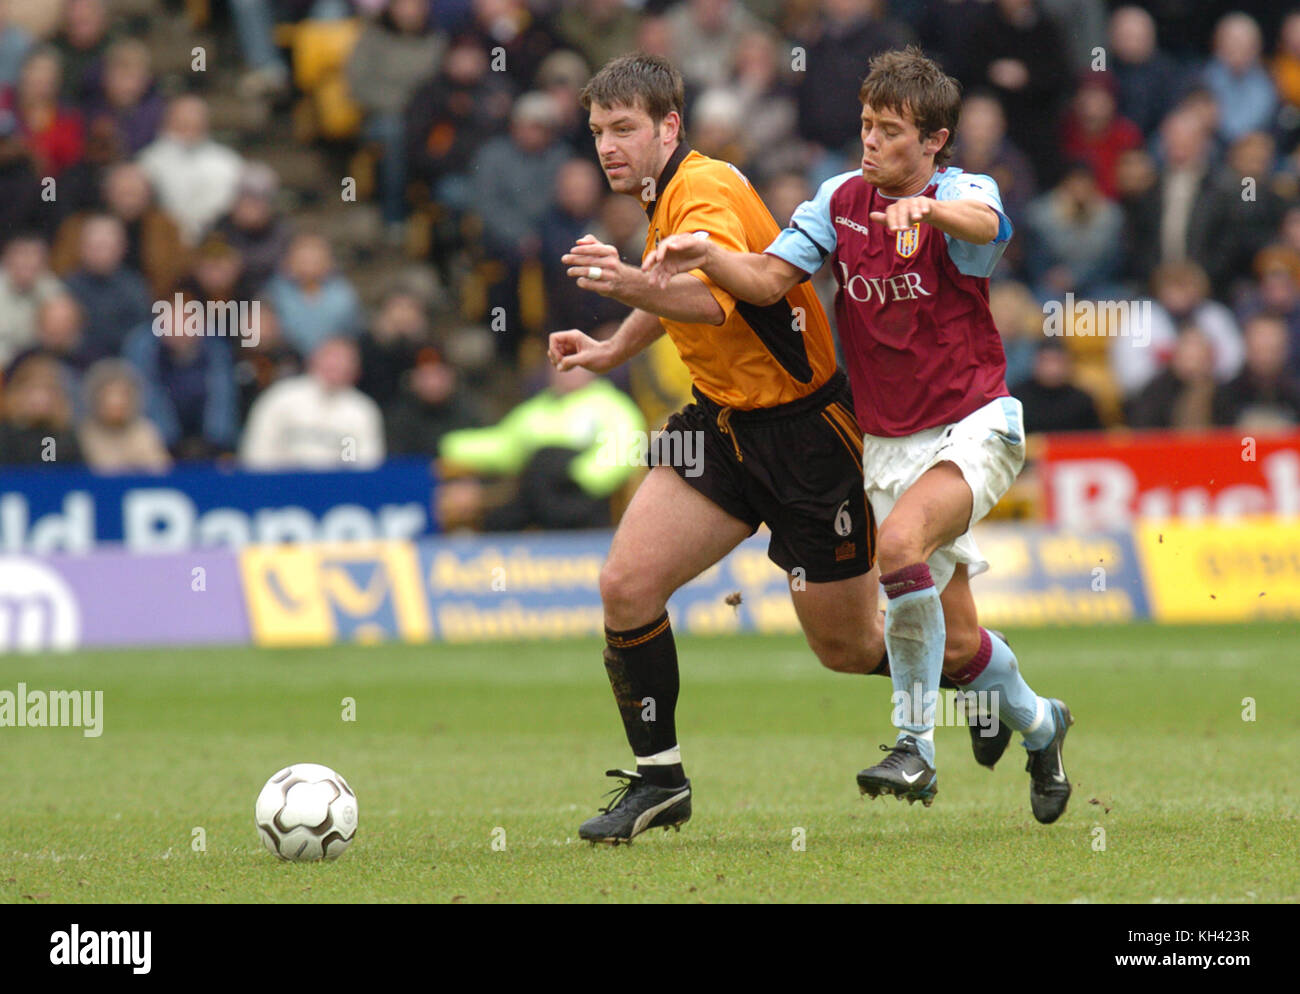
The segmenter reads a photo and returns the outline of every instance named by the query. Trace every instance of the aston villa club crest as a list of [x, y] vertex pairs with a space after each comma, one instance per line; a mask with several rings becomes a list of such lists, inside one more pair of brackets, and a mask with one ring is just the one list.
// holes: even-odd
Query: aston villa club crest
[[920, 223], [918, 222], [909, 228], [896, 233], [896, 253], [903, 258], [908, 258], [915, 254], [919, 246], [919, 233]]

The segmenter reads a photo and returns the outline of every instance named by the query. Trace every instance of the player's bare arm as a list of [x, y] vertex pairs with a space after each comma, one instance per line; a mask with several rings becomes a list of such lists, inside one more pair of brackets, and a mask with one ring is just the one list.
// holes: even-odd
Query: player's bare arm
[[785, 260], [768, 254], [734, 252], [696, 234], [676, 234], [665, 239], [644, 259], [642, 268], [657, 285], [665, 285], [678, 274], [698, 269], [702, 271], [720, 287], [738, 299], [760, 305], [769, 305], [778, 301], [807, 276], [804, 272]]
[[684, 274], [674, 277], [664, 286], [658, 286], [640, 268], [622, 262], [617, 249], [588, 235], [579, 240], [561, 260], [568, 266], [567, 275], [574, 278], [581, 289], [591, 290], [630, 306], [676, 321], [714, 325], [720, 325], [725, 319], [725, 312], [704, 283], [695, 277]]
[[554, 332], [549, 337], [547, 357], [561, 372], [580, 366], [596, 373], [606, 373], [641, 352], [665, 332], [658, 316], [636, 308], [622, 323], [614, 335], [603, 341], [595, 339], [579, 330], [575, 329]]
[[918, 222], [924, 222], [958, 239], [982, 245], [992, 242], [997, 236], [1000, 222], [997, 213], [988, 205], [976, 200], [966, 199], [940, 201], [929, 197], [907, 197], [894, 202], [884, 211], [872, 211], [869, 218], [873, 222], [886, 225], [892, 233], [905, 230]]

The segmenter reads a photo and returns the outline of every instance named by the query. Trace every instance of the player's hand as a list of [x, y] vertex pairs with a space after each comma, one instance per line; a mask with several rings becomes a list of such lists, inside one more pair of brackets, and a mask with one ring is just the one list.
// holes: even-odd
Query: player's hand
[[596, 373], [604, 373], [618, 365], [618, 357], [612, 354], [607, 342], [601, 342], [576, 329], [553, 332], [549, 337], [547, 358], [561, 373], [580, 366]]
[[870, 213], [870, 221], [886, 225], [891, 232], [903, 231], [928, 218], [934, 210], [936, 202], [933, 198], [923, 197], [902, 198], [891, 204], [884, 212], [874, 211]]
[[618, 297], [625, 288], [627, 266], [621, 262], [618, 251], [614, 246], [603, 243], [591, 235], [585, 235], [560, 259], [568, 268], [566, 274], [575, 279], [579, 288], [596, 292], [604, 296]]
[[661, 289], [666, 288], [673, 275], [700, 268], [707, 262], [708, 250], [707, 237], [688, 233], [672, 235], [660, 241], [659, 245], [643, 260], [642, 269], [648, 276], [653, 285]]

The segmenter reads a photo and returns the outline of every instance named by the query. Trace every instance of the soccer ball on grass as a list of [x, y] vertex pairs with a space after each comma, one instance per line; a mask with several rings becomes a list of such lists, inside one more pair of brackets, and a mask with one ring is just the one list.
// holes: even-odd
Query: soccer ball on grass
[[255, 807], [255, 820], [259, 834], [269, 850], [283, 860], [312, 861], [337, 858], [348, 846], [354, 836], [357, 825], [357, 798], [344, 778], [326, 766], [309, 763], [301, 763], [284, 768], [271, 777], [258, 795]]

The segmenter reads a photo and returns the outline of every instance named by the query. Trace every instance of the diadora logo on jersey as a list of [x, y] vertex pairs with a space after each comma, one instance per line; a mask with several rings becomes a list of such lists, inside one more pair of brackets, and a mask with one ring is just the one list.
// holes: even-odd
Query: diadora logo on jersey
[[871, 234], [870, 230], [865, 226], [857, 222], [843, 216], [835, 216], [835, 223], [849, 228], [863, 235], [868, 236]]
[[915, 254], [919, 246], [919, 233], [920, 223], [918, 222], [911, 227], [896, 234], [896, 252], [900, 257], [907, 258]]
[[921, 274], [914, 271], [910, 271], [886, 277], [867, 277], [857, 273], [850, 276], [847, 265], [843, 261], [839, 262], [842, 273], [842, 288], [854, 301], [866, 303], [875, 300], [884, 303], [915, 299], [919, 296], [931, 296], [932, 292], [924, 288]]

